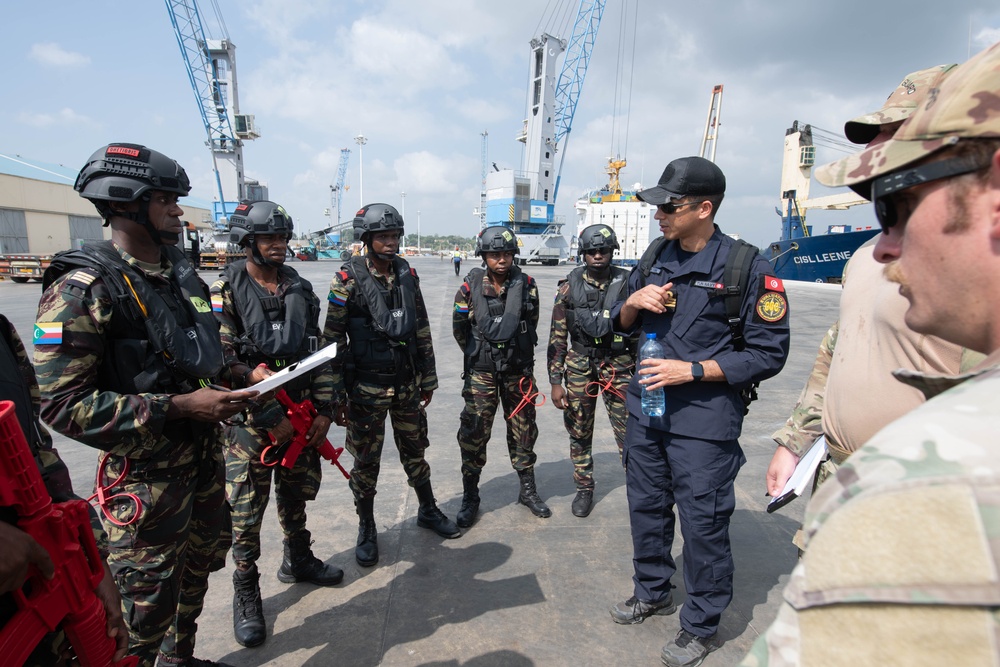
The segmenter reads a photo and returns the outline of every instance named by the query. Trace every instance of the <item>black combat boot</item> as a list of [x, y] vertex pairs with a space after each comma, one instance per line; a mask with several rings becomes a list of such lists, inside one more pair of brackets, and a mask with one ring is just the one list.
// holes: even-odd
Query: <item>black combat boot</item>
[[378, 562], [379, 558], [377, 539], [377, 529], [373, 511], [374, 496], [357, 500], [357, 512], [359, 516], [359, 533], [355, 553], [358, 564], [364, 567], [374, 566]]
[[462, 502], [460, 510], [457, 515], [456, 520], [457, 526], [461, 528], [467, 528], [472, 526], [477, 517], [480, 504], [480, 499], [478, 487], [479, 479], [479, 475], [463, 475], [463, 484], [464, 490]]
[[460, 537], [461, 532], [454, 522], [449, 519], [437, 506], [429, 479], [418, 486], [414, 487], [419, 503], [417, 526], [433, 530], [441, 537], [452, 539]]
[[242, 646], [247, 647], [260, 646], [266, 640], [266, 627], [263, 614], [261, 593], [259, 585], [259, 571], [254, 563], [250, 568], [246, 570], [236, 569], [233, 574], [234, 595], [233, 602], [233, 627], [235, 640]]
[[536, 516], [542, 518], [547, 518], [551, 516], [551, 511], [547, 505], [543, 502], [537, 493], [533, 469], [518, 471], [520, 482], [520, 490], [518, 501], [523, 504]]
[[316, 558], [312, 552], [308, 538], [300, 537], [285, 538], [283, 560], [276, 577], [283, 583], [309, 582], [321, 586], [330, 586], [338, 584], [342, 581], [344, 573], [341, 569], [323, 562]]
[[574, 516], [579, 517], [586, 517], [591, 513], [593, 502], [593, 490], [589, 489], [580, 489], [577, 493], [572, 503], [571, 509]]

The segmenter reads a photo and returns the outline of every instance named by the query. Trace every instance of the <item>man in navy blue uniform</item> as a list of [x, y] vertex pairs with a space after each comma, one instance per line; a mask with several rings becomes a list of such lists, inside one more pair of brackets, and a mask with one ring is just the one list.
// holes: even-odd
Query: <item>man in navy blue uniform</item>
[[[610, 610], [615, 623], [640, 623], [648, 616], [675, 612], [670, 580], [677, 568], [671, 553], [677, 504], [684, 539], [683, 558], [686, 599], [680, 614], [680, 632], [662, 651], [661, 660], [670, 667], [699, 665], [716, 644], [715, 637], [722, 613], [732, 599], [734, 569], [729, 538], [729, 522], [735, 505], [734, 480], [745, 459], [738, 441], [746, 405], [742, 396], [755, 384], [780, 372], [789, 352], [788, 306], [781, 281], [772, 276], [768, 262], [754, 253], [746, 286], [741, 286], [740, 324], [731, 327], [726, 309], [724, 269], [738, 242], [722, 233], [714, 221], [725, 192], [726, 180], [720, 168], [699, 156], [676, 159], [667, 166], [657, 186], [640, 191], [637, 197], [658, 208], [655, 214], [664, 238], [646, 276], [641, 264], [630, 273], [626, 300], [618, 302], [611, 311], [617, 331], [655, 333], [666, 352], [665, 359], [643, 361], [629, 386], [627, 400], [629, 414], [623, 455], [633, 543], [634, 595]], [[667, 408], [661, 417], [648, 417], [641, 412], [641, 384], [648, 389], [664, 388]]]

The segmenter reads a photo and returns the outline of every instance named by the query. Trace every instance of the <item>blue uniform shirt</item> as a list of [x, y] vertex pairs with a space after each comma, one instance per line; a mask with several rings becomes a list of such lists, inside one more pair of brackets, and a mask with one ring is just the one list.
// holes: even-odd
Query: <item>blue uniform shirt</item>
[[[633, 269], [628, 280], [628, 295], [647, 284], [663, 285], [671, 281], [678, 300], [675, 311], [658, 314], [643, 310], [633, 327], [641, 330], [640, 347], [647, 333], [655, 333], [668, 358], [689, 361], [715, 360], [726, 375], [727, 382], [692, 382], [665, 387], [666, 408], [663, 417], [650, 417], [642, 414], [638, 367], [628, 389], [627, 403], [629, 411], [645, 426], [677, 435], [712, 440], [733, 440], [740, 436], [745, 407], [738, 392], [750, 384], [777, 375], [787, 359], [790, 341], [787, 300], [780, 281], [765, 280], [773, 275], [768, 261], [756, 255], [741, 310], [745, 347], [741, 352], [735, 349], [726, 315], [724, 296], [715, 294], [708, 283], [721, 285], [726, 262], [734, 241], [716, 228], [703, 250], [693, 254], [684, 252], [676, 240], [665, 244], [644, 282], [639, 266]], [[615, 304], [611, 313], [617, 324], [623, 301]]]

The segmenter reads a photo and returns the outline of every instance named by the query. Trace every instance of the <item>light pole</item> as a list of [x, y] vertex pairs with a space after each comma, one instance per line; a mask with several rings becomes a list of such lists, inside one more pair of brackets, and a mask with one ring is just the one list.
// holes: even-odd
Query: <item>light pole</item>
[[420, 242], [420, 212], [418, 209], [417, 230], [417, 254], [419, 255], [421, 254], [420, 247], [421, 247]]
[[[405, 226], [405, 198], [406, 194], [404, 190], [401, 194], [401, 216]], [[405, 243], [405, 238], [401, 239], [401, 243]]]
[[364, 135], [359, 133], [359, 135], [354, 138], [355, 142], [359, 145], [359, 197], [361, 201], [358, 208], [364, 207], [363, 186], [363, 146], [367, 143], [367, 139]]

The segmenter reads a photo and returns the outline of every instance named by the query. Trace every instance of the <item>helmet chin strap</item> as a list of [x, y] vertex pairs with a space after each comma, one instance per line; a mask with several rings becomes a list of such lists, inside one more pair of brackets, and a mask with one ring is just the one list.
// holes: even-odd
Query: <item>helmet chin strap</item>
[[378, 253], [374, 251], [372, 243], [370, 237], [366, 244], [369, 254], [378, 259], [382, 261], [390, 261], [394, 259], [398, 254], [398, 252], [392, 253]]
[[116, 212], [116, 214], [126, 218], [135, 222], [145, 229], [154, 243], [161, 246], [167, 241], [179, 241], [180, 237], [179, 233], [157, 230], [150, 221], [148, 214], [149, 208], [149, 199], [142, 196], [139, 200], [139, 210], [136, 212]]

